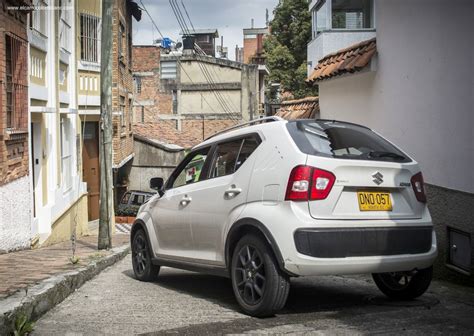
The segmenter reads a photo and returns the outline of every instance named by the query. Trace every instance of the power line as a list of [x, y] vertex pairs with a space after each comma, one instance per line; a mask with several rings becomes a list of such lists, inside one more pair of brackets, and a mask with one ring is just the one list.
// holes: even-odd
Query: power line
[[[204, 62], [197, 62], [204, 76], [216, 98], [223, 109], [229, 116], [232, 120], [238, 119], [237, 113], [234, 114], [230, 105], [227, 101], [222, 95], [210, 73], [207, 64]], [[171, 6], [179, 24], [184, 33], [190, 35], [190, 31], [183, 14], [182, 13], [176, 0], [175, 1], [169, 0]], [[191, 25], [194, 30], [194, 26], [191, 21], [183, 2], [182, 3], [183, 7], [186, 12]], [[200, 50], [203, 55], [201, 56], [207, 56], [199, 47], [195, 42], [195, 49]]]
[[[141, 6], [144, 8], [142, 8], [148, 16], [153, 25], [163, 39], [165, 39], [163, 35], [156, 24], [153, 18], [149, 12], [146, 8], [142, 0], [140, 0]], [[191, 77], [184, 68], [178, 56], [177, 58], [177, 62], [179, 65], [181, 69], [186, 75], [188, 77], [192, 84], [194, 84], [194, 83]], [[200, 93], [202, 98], [211, 109], [213, 112], [217, 114], [213, 107], [202, 93]], [[141, 104], [138, 105], [142, 106], [148, 110], [149, 109], [145, 106]], [[156, 98], [156, 93], [154, 98]]]

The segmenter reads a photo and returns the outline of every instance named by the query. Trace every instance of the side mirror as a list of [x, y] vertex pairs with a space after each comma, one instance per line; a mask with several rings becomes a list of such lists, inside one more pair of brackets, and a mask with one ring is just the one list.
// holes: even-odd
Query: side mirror
[[164, 179], [160, 177], [150, 178], [150, 189], [156, 190], [160, 195], [161, 197], [163, 194], [163, 189], [162, 191], [164, 184]]

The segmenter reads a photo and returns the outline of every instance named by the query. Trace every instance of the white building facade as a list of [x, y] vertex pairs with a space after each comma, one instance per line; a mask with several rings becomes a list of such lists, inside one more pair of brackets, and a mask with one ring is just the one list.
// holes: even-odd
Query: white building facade
[[[314, 81], [319, 87], [321, 118], [336, 119], [364, 124], [381, 133], [406, 151], [419, 162], [428, 188], [428, 202], [439, 239], [440, 255], [436, 271], [446, 277], [458, 277], [462, 273], [468, 281], [473, 281], [474, 261], [474, 148], [474, 45], [472, 25], [474, 21], [474, 3], [467, 0], [458, 0], [447, 3], [442, 1], [408, 1], [384, 0], [373, 3], [373, 22], [377, 21], [376, 44], [377, 52], [365, 68], [352, 74], [347, 72]], [[308, 45], [308, 51], [325, 48], [324, 39], [319, 36]], [[342, 31], [340, 42], [347, 41]], [[348, 47], [353, 42], [339, 47], [340, 49]], [[314, 46], [320, 42], [323, 46]]]
[[80, 127], [77, 104], [76, 59], [76, 2], [72, 0], [50, 1], [36, 0], [35, 4], [39, 9], [34, 11], [30, 16], [31, 23], [28, 35], [30, 43], [29, 48], [29, 106], [31, 126], [30, 141], [30, 174], [32, 189], [33, 216], [31, 229], [32, 239], [32, 246], [50, 244], [67, 239], [75, 232], [79, 235], [86, 229], [84, 222], [84, 212], [87, 212], [86, 188], [81, 179], [81, 154]]

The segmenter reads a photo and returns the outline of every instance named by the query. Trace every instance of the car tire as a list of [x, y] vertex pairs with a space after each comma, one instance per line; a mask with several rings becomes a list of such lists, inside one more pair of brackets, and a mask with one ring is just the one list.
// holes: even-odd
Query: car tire
[[132, 263], [133, 269], [135, 276], [138, 280], [147, 282], [152, 281], [157, 279], [160, 268], [160, 266], [152, 264], [151, 252], [151, 248], [149, 245], [148, 239], [144, 230], [140, 229], [134, 234], [132, 241], [131, 247], [132, 253]]
[[411, 300], [416, 298], [425, 293], [431, 283], [433, 271], [433, 267], [419, 270], [412, 274], [407, 272], [381, 273], [373, 274], [373, 279], [379, 289], [389, 298], [399, 300]]
[[233, 290], [237, 301], [244, 312], [249, 315], [256, 317], [262, 317], [271, 316], [284, 307], [289, 293], [290, 284], [289, 277], [280, 270], [273, 254], [267, 243], [255, 235], [246, 235], [239, 240], [233, 252], [231, 263], [231, 277]]

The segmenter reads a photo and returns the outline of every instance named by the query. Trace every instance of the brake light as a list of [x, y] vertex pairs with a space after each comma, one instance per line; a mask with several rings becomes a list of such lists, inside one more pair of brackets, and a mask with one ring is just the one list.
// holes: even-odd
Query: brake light
[[295, 201], [308, 201], [308, 192], [310, 187], [311, 173], [312, 168], [308, 166], [304, 166], [300, 165], [293, 168], [290, 174], [287, 187], [286, 195], [285, 199]]
[[426, 203], [427, 200], [424, 188], [424, 182], [423, 177], [421, 172], [418, 173], [412, 176], [411, 181], [412, 187], [414, 191], [417, 200], [420, 202]]
[[309, 166], [300, 165], [293, 168], [290, 174], [287, 187], [285, 200], [299, 201], [318, 200], [325, 199], [329, 194], [335, 181], [335, 176], [330, 172]]

